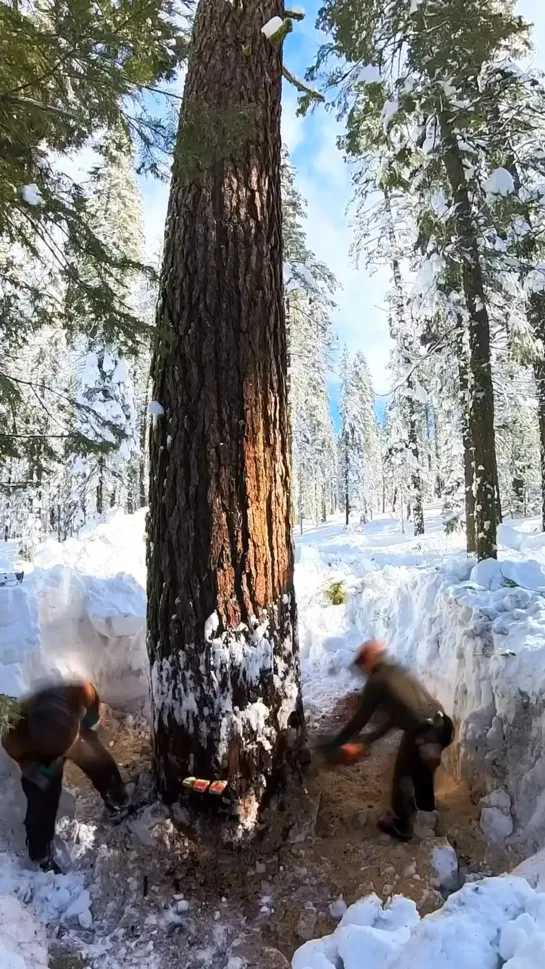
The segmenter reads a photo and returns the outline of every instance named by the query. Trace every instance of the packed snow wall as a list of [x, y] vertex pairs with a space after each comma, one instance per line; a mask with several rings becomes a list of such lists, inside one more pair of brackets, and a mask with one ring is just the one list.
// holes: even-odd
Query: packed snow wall
[[533, 560], [485, 562], [473, 568], [465, 555], [436, 568], [392, 567], [366, 573], [349, 606], [354, 624], [363, 638], [369, 635], [383, 636], [398, 659], [417, 671], [458, 724], [457, 739], [448, 755], [455, 773], [467, 780], [473, 789], [482, 796], [481, 826], [489, 837], [502, 839], [514, 833], [533, 846], [545, 845], [545, 572], [541, 563]]
[[[545, 537], [502, 526], [502, 541], [511, 547], [495, 562], [474, 565], [465, 554], [448, 550], [383, 548], [378, 556], [366, 537], [331, 526], [320, 548], [303, 544], [298, 547], [296, 578], [304, 697], [308, 717], [314, 721], [355, 685], [348, 670], [357, 644], [370, 635], [383, 636], [396, 656], [419, 673], [458, 723], [457, 739], [449, 754], [453, 769], [483, 797], [481, 822], [487, 836], [503, 838], [513, 834], [525, 839], [531, 848], [545, 846], [545, 556], [542, 550]], [[145, 572], [144, 511], [131, 516], [114, 511], [67, 543], [46, 542], [36, 555], [34, 571], [26, 575], [22, 586], [0, 589], [0, 691], [17, 695], [39, 678], [54, 671], [86, 676], [95, 681], [104, 700], [117, 708], [138, 709], [148, 704], [148, 674], [145, 644]], [[347, 583], [347, 603], [335, 607], [323, 593], [333, 582], [341, 579]]]
[[148, 704], [149, 684], [145, 639], [146, 598], [145, 588], [144, 512], [130, 516], [113, 511], [100, 523], [83, 530], [79, 537], [61, 544], [54, 541], [46, 542], [35, 555], [34, 568], [26, 574], [22, 585], [0, 588], [0, 691], [16, 697], [40, 680], [56, 674], [89, 678], [96, 684], [103, 700], [116, 708], [141, 709]]

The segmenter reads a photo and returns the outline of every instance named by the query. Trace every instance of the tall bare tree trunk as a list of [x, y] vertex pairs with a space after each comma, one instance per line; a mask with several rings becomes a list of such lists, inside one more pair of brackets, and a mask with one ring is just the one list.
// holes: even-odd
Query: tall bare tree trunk
[[[201, 0], [197, 11], [179, 129], [168, 213], [153, 373], [153, 398], [165, 408], [151, 432], [150, 507], [148, 535], [148, 648], [151, 667], [154, 753], [159, 789], [181, 822], [209, 830], [216, 820], [227, 838], [253, 831], [263, 803], [286, 780], [293, 751], [304, 735], [294, 593], [285, 323], [282, 270], [280, 171], [281, 47], [264, 38], [260, 28], [283, 8], [278, 0], [264, 0], [235, 6], [222, 0]], [[189, 776], [228, 780], [227, 799], [191, 793], [182, 783]]]
[[457, 342], [459, 397], [461, 416], [461, 422], [464, 470], [464, 485], [466, 536], [466, 549], [471, 554], [476, 553], [477, 549], [475, 521], [475, 476], [474, 453], [469, 424], [469, 364], [465, 330], [463, 320], [459, 320], [457, 330]]
[[98, 478], [96, 490], [96, 509], [99, 514], [103, 514], [105, 507], [105, 457], [101, 454], [98, 458]]
[[[407, 344], [409, 330], [405, 316], [405, 300], [403, 282], [389, 194], [387, 189], [383, 189], [387, 216], [387, 228], [389, 236], [391, 252], [391, 264], [395, 295], [393, 317], [390, 324], [392, 338], [397, 340], [404, 366], [410, 367], [411, 359]], [[420, 465], [420, 456], [418, 444], [418, 424], [414, 397], [409, 393], [405, 403], [408, 427], [409, 447], [414, 463], [414, 468], [411, 474], [412, 495], [414, 503], [414, 535], [421, 535], [425, 533], [425, 527], [422, 477]], [[406, 382], [409, 391], [414, 390], [414, 381], [409, 377]]]
[[[408, 433], [409, 447], [414, 463], [414, 468], [411, 474], [411, 479], [413, 503], [414, 531], [415, 536], [425, 534], [425, 527], [423, 501], [423, 489], [420, 462], [421, 458], [418, 443], [418, 423], [413, 399], [409, 398], [407, 402], [408, 414]], [[410, 391], [414, 387], [409, 377], [407, 384]], [[411, 517], [408, 512], [407, 518]]]
[[344, 493], [345, 515], [345, 524], [348, 529], [350, 523], [350, 460], [349, 437], [348, 429], [345, 429], [343, 437], [344, 451]]
[[497, 492], [497, 470], [494, 421], [494, 399], [491, 368], [490, 345], [490, 329], [478, 243], [473, 222], [470, 196], [462, 159], [456, 137], [447, 114], [443, 111], [440, 115], [440, 124], [445, 150], [445, 169], [454, 198], [463, 288], [469, 320], [470, 383], [469, 390], [469, 430], [474, 457], [475, 473], [475, 513], [476, 551], [479, 559], [497, 557], [497, 531], [498, 515]]
[[[534, 360], [534, 372], [537, 394], [537, 402], [540, 448], [542, 528], [545, 532], [545, 350]], [[538, 294], [531, 296], [530, 305], [530, 319], [536, 340], [541, 342], [541, 347], [545, 347], [545, 298]]]

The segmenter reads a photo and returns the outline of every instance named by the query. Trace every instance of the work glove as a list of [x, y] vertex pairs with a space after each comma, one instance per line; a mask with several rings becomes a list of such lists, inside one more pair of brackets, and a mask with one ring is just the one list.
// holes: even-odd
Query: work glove
[[369, 749], [365, 743], [361, 742], [356, 742], [343, 745], [338, 750], [338, 763], [343, 764], [352, 764], [369, 755]]

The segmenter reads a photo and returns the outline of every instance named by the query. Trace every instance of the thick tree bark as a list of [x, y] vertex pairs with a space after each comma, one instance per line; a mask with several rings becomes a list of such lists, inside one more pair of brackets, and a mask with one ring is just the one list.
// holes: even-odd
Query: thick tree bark
[[442, 497], [445, 485], [445, 482], [441, 472], [442, 435], [442, 431], [437, 412], [433, 412], [434, 422], [434, 443], [436, 467], [435, 484], [435, 495], [438, 499]]
[[349, 441], [348, 431], [345, 429], [343, 437], [344, 449], [344, 492], [345, 514], [345, 525], [348, 529], [350, 522], [350, 464]]
[[[423, 502], [423, 493], [422, 478], [420, 466], [420, 455], [418, 443], [418, 424], [415, 411], [414, 400], [410, 397], [407, 402], [408, 418], [408, 429], [409, 447], [415, 466], [411, 476], [411, 480], [413, 504], [414, 532], [415, 536], [425, 534], [425, 528]], [[410, 391], [414, 387], [409, 377], [407, 384]]]
[[[151, 667], [154, 753], [159, 790], [180, 821], [207, 830], [218, 820], [226, 837], [239, 837], [253, 829], [266, 796], [284, 781], [291, 754], [304, 735], [293, 581], [285, 318], [282, 275], [280, 170], [281, 47], [262, 36], [261, 26], [282, 10], [279, 0], [262, 0], [237, 7], [222, 0], [201, 0], [197, 12], [179, 129], [168, 212], [153, 375], [153, 397], [164, 409], [151, 430], [150, 506], [148, 534], [148, 648]], [[228, 780], [228, 799], [190, 793], [182, 784], [187, 776]]]
[[475, 470], [475, 517], [476, 549], [479, 560], [497, 556], [497, 528], [498, 518], [497, 495], [497, 472], [494, 421], [494, 400], [491, 369], [489, 320], [485, 297], [483, 276], [477, 239], [473, 223], [470, 196], [462, 159], [456, 138], [447, 115], [442, 112], [440, 120], [444, 149], [445, 169], [454, 198], [463, 288], [469, 320], [470, 381], [469, 394], [469, 431], [473, 450]]
[[469, 365], [465, 331], [463, 321], [459, 319], [457, 330], [457, 345], [459, 394], [463, 451], [464, 477], [465, 516], [466, 526], [466, 546], [468, 553], [475, 554], [477, 550], [475, 519], [475, 476], [474, 453], [469, 424]]
[[545, 297], [535, 293], [530, 300], [530, 319], [535, 337], [541, 348], [539, 354], [534, 361], [534, 374], [536, 385], [540, 448], [541, 489], [542, 528], [545, 532]]
[[[387, 223], [391, 252], [391, 264], [394, 287], [394, 307], [395, 329], [391, 326], [392, 336], [398, 343], [404, 367], [410, 368], [412, 361], [407, 345], [409, 329], [405, 315], [405, 301], [400, 261], [398, 257], [393, 218], [388, 190], [384, 189]], [[421, 535], [425, 533], [425, 523], [423, 505], [423, 489], [418, 442], [418, 424], [414, 398], [409, 395], [406, 400], [409, 447], [415, 466], [414, 470], [411, 474], [412, 495], [414, 503], [414, 535]], [[414, 388], [414, 381], [409, 377], [407, 381], [407, 387], [410, 393]]]
[[540, 446], [541, 487], [542, 528], [545, 532], [545, 360], [538, 360], [534, 366], [534, 372], [537, 386], [538, 404], [538, 415]]
[[96, 490], [96, 509], [99, 514], [102, 514], [104, 510], [104, 505], [105, 497], [104, 493], [105, 463], [105, 459], [103, 455], [100, 455], [98, 459], [98, 480]]

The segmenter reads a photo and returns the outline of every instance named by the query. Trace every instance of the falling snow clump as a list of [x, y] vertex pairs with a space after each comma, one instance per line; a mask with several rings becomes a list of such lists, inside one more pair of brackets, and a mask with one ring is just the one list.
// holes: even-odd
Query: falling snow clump
[[25, 202], [32, 206], [39, 206], [44, 202], [40, 190], [36, 184], [34, 183], [23, 186], [22, 193]]

